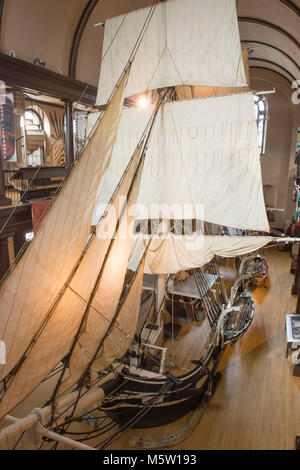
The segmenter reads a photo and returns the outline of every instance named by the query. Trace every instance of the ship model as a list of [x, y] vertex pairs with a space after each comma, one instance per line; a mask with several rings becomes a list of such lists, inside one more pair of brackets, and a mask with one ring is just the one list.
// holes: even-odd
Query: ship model
[[[83, 149], [39, 225], [33, 239], [26, 246], [2, 284], [0, 294], [0, 337], [6, 347], [6, 363], [0, 366], [0, 446], [7, 449], [16, 448], [22, 440], [31, 448], [51, 448], [105, 449], [128, 429], [156, 427], [169, 424], [192, 411], [192, 422], [180, 433], [162, 441], [138, 438], [130, 444], [142, 448], [156, 448], [175, 444], [186, 437], [196, 425], [220, 378], [217, 368], [227, 345], [236, 343], [253, 321], [254, 303], [246, 284], [263, 271], [263, 265], [255, 262], [254, 252], [278, 239], [270, 236], [263, 195], [254, 96], [249, 90], [241, 48], [234, 0], [168, 0], [106, 21], [96, 110], [89, 120], [91, 131]], [[178, 340], [180, 313], [191, 327], [204, 332], [205, 339], [190, 359], [190, 369], [182, 368], [173, 362], [171, 350]], [[37, 408], [19, 420], [11, 413], [42, 385], [48, 384], [46, 401], [37, 398]], [[218, 259], [239, 258], [239, 273], [229, 293], [220, 274]], [[91, 423], [91, 431], [72, 431], [74, 424]], [[136, 105], [143, 98], [146, 108]]]

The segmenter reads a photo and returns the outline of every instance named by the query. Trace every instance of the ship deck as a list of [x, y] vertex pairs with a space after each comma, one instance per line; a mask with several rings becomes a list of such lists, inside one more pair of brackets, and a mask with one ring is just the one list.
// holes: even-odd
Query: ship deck
[[[291, 288], [294, 278], [290, 273], [290, 259], [289, 254], [274, 248], [264, 250], [270, 269], [270, 280], [267, 288], [259, 287], [253, 291], [255, 306], [255, 315], [253, 323], [247, 333], [233, 348], [228, 347], [218, 369], [222, 372], [222, 378], [204, 416], [192, 434], [185, 441], [168, 449], [197, 450], [243, 450], [248, 449], [252, 450], [269, 449], [288, 450], [294, 448], [295, 436], [300, 433], [300, 378], [293, 377], [291, 369], [285, 356], [286, 343], [285, 332], [285, 315], [294, 311], [296, 300], [291, 294]], [[179, 431], [187, 421], [188, 416], [175, 423], [149, 430], [131, 430], [112, 445], [110, 449], [129, 449], [128, 440], [131, 436], [149, 437], [166, 436]], [[174, 352], [174, 360], [182, 360], [197, 348], [198, 337], [187, 333], [187, 337], [183, 334], [180, 346]]]

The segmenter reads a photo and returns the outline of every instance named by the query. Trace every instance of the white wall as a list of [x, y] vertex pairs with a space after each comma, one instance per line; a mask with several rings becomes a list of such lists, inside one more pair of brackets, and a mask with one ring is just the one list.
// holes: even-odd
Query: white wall
[[275, 192], [275, 203], [277, 208], [284, 209], [284, 212], [275, 212], [275, 221], [270, 223], [272, 227], [284, 228], [285, 220], [293, 216], [295, 205], [292, 201], [292, 179], [296, 166], [294, 165], [296, 146], [296, 138], [297, 128], [300, 124], [300, 105], [293, 104], [292, 99], [293, 90], [289, 82], [274, 72], [253, 68], [251, 71], [251, 88], [257, 90], [272, 90], [274, 86], [277, 92], [273, 95], [269, 95], [268, 101], [269, 105], [269, 116], [266, 146], [266, 152], [261, 158], [263, 185], [273, 185]]

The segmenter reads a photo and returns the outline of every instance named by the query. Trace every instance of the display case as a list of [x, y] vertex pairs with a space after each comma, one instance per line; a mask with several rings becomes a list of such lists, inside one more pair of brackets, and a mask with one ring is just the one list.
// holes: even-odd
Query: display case
[[300, 315], [298, 314], [289, 314], [291, 315], [286, 315], [286, 338], [287, 343], [286, 356], [287, 358], [290, 351], [291, 350], [295, 350], [300, 347]]

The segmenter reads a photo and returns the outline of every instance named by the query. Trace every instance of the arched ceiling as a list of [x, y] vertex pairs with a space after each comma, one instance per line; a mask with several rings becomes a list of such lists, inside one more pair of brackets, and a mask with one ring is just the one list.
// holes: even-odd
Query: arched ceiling
[[[50, 69], [92, 84], [97, 85], [99, 73], [104, 28], [98, 24], [110, 17], [152, 4], [154, 0], [0, 0], [1, 29], [0, 34], [0, 51], [7, 54], [13, 49], [16, 57], [31, 62], [37, 57], [46, 61], [46, 67]], [[263, 71], [271, 70], [283, 77], [291, 83], [296, 79], [300, 79], [300, 0], [236, 0], [242, 47], [251, 49], [249, 66], [259, 68]]]
[[251, 51], [249, 55], [251, 67], [258, 67], [263, 70], [270, 69], [285, 77], [290, 82], [300, 78], [300, 0], [237, 0], [237, 6], [239, 21], [240, 34], [243, 48], [250, 48]]

